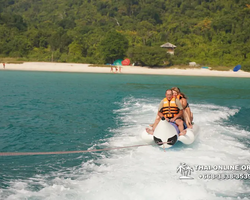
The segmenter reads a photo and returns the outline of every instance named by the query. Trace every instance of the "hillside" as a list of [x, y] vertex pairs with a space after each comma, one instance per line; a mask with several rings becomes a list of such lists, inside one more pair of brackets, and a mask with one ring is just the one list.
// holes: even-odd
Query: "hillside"
[[[162, 50], [159, 46], [167, 42], [176, 45], [175, 55], [170, 58], [172, 64], [186, 64], [190, 61], [194, 61], [202, 65], [216, 65], [233, 66], [237, 64], [250, 65], [250, 4], [245, 0], [133, 0], [0, 0], [0, 57], [20, 57], [24, 60], [43, 61], [77, 62], [96, 63], [104, 63], [117, 57], [126, 56], [131, 57], [143, 49], [145, 52], [140, 56], [155, 55], [159, 49], [159, 56], [163, 55]], [[109, 46], [112, 39], [116, 40], [113, 46]], [[118, 46], [123, 50], [116, 55]], [[102, 52], [109, 50], [108, 55]]]

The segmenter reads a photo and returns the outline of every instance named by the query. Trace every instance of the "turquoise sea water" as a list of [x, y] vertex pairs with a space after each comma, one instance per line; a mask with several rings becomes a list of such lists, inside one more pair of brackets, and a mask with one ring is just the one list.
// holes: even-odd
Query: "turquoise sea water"
[[250, 128], [249, 124], [250, 100], [250, 79], [242, 78], [197, 77], [107, 74], [34, 72], [0, 71], [0, 110], [1, 114], [0, 125], [0, 152], [40, 152], [81, 150], [145, 144], [139, 136], [147, 126], [154, 121], [159, 102], [164, 96], [166, 89], [177, 86], [188, 96], [195, 123], [199, 125], [201, 129], [199, 137], [192, 145], [188, 146], [178, 143], [175, 147], [164, 152], [154, 146], [141, 147], [119, 150], [79, 154], [0, 157], [0, 199], [119, 199], [163, 199], [164, 194], [171, 199], [249, 199], [250, 193], [250, 180], [202, 180], [198, 178], [198, 172], [193, 174], [195, 180], [189, 181], [181, 181], [175, 169], [182, 161], [190, 165], [234, 165], [239, 164], [250, 165]]

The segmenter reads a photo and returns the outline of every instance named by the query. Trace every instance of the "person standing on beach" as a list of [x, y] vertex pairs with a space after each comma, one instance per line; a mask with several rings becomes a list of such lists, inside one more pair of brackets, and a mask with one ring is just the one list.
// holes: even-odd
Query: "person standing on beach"
[[5, 63], [3, 63], [3, 69], [5, 69]]

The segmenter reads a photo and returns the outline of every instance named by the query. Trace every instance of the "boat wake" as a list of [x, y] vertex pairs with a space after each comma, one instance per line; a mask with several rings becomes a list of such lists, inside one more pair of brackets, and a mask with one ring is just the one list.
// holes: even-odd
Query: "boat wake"
[[[207, 104], [189, 104], [194, 115], [194, 122], [200, 125], [200, 133], [198, 138], [193, 144], [189, 145], [179, 144], [165, 152], [156, 146], [150, 146], [118, 150], [92, 154], [97, 155], [97, 159], [90, 159], [76, 167], [54, 172], [57, 178], [49, 179], [51, 174], [37, 176], [27, 180], [17, 180], [12, 183], [10, 188], [0, 190], [0, 199], [51, 199], [55, 200], [74, 199], [118, 199], [122, 200], [135, 199], [141, 200], [150, 199], [172, 199], [187, 200], [191, 199], [195, 200], [206, 199], [220, 200], [239, 199], [248, 199], [250, 192], [249, 182], [242, 180], [208, 180], [200, 179], [199, 174], [195, 171], [191, 173], [193, 180], [180, 180], [180, 175], [176, 170], [180, 163], [185, 163], [190, 166], [201, 165], [226, 165], [245, 164], [249, 163], [250, 153], [245, 144], [237, 140], [244, 137], [244, 130], [238, 130], [231, 126], [229, 127], [224, 121], [237, 113], [240, 109], [232, 109], [225, 107]], [[93, 148], [100, 147], [110, 147], [127, 146], [139, 144], [144, 144], [140, 136], [142, 131], [155, 120], [159, 99], [138, 99], [130, 97], [118, 103], [119, 109], [113, 111], [118, 117], [116, 121], [118, 128], [109, 130], [113, 135], [113, 137], [100, 140]], [[35, 184], [40, 185], [39, 189], [29, 189]]]

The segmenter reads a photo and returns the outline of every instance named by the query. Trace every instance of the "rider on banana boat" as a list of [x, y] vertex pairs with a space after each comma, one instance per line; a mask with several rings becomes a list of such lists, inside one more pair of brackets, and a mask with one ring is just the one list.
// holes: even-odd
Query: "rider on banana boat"
[[173, 97], [173, 93], [171, 89], [170, 89], [165, 92], [166, 97], [161, 102], [158, 109], [158, 116], [160, 117], [157, 117], [154, 124], [153, 125], [152, 129], [148, 128], [146, 128], [147, 133], [153, 135], [155, 129], [160, 121], [161, 120], [166, 120], [169, 122], [175, 122], [178, 127], [180, 131], [180, 135], [184, 135], [186, 134], [186, 130], [184, 130], [183, 121], [181, 118], [182, 118], [183, 114], [183, 108], [180, 101], [177, 98]]
[[186, 124], [188, 128], [192, 128], [193, 114], [191, 111], [191, 110], [187, 101], [187, 96], [183, 93], [181, 93], [180, 89], [178, 87], [174, 87], [170, 89], [173, 91], [173, 96], [178, 99], [179, 99], [183, 107], [183, 119]]

